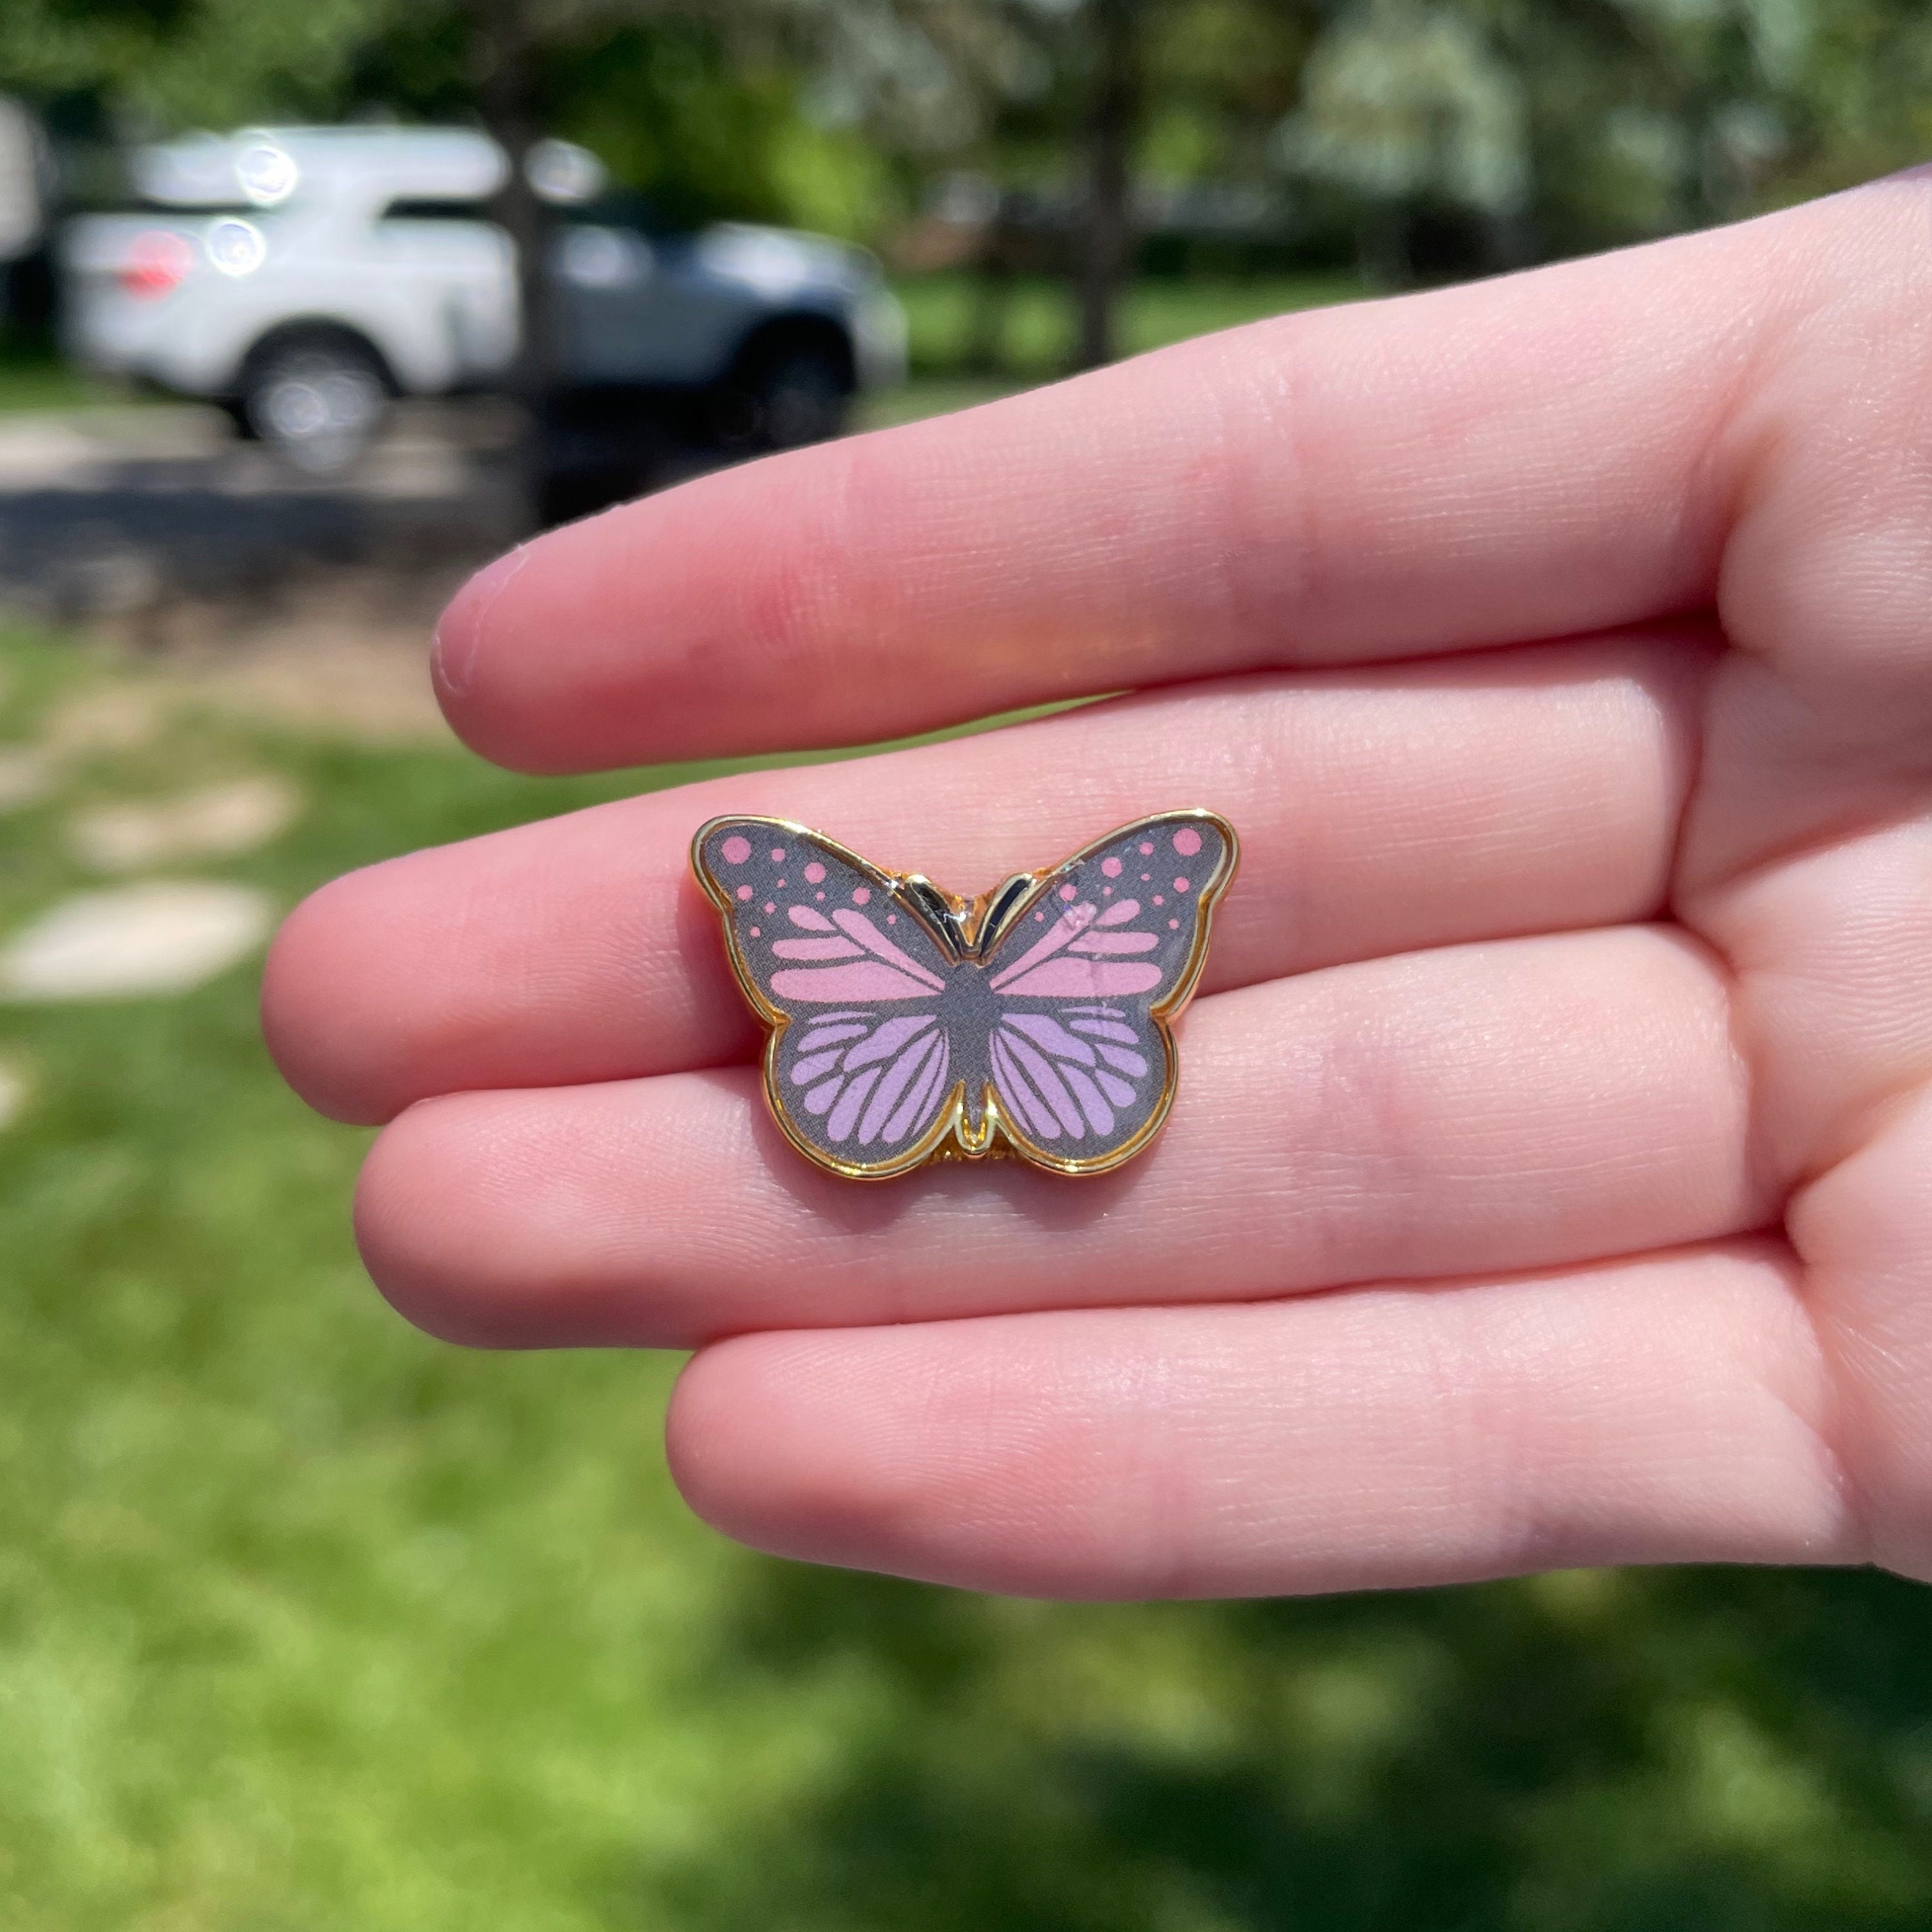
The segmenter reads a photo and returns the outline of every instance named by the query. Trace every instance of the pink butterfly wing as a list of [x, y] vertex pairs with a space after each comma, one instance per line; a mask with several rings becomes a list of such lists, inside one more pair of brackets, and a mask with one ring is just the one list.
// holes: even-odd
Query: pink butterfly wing
[[767, 1088], [788, 1132], [800, 1148], [828, 1166], [890, 1172], [922, 1157], [951, 1091], [953, 1052], [939, 1008], [952, 965], [922, 921], [898, 898], [891, 878], [829, 841], [784, 821], [741, 818], [717, 820], [701, 830], [696, 848], [700, 878], [727, 919], [735, 960], [775, 1026], [766, 1061]]
[[1075, 1168], [1109, 1166], [1142, 1144], [1163, 1118], [1174, 1088], [1174, 1049], [1166, 1024], [1190, 994], [1204, 957], [1210, 910], [1232, 874], [1235, 845], [1226, 823], [1208, 813], [1164, 814], [1123, 829], [1057, 868], [997, 948], [987, 969], [999, 1012], [988, 1057], [1004, 1112], [1031, 1145], [1023, 1150], [1055, 1166]]

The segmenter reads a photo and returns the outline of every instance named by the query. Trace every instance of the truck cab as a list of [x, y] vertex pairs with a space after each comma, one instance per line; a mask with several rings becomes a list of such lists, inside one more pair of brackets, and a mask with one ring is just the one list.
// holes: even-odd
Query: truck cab
[[[131, 165], [139, 211], [75, 218], [62, 236], [66, 348], [80, 364], [218, 402], [300, 467], [326, 473], [351, 463], [376, 430], [388, 398], [500, 388], [516, 364], [522, 332], [514, 248], [488, 208], [506, 178], [507, 158], [488, 136], [467, 129], [284, 128], [194, 136], [137, 150]], [[758, 447], [808, 440], [836, 430], [852, 395], [903, 375], [904, 319], [868, 254], [824, 237], [734, 224], [682, 234], [658, 229], [638, 203], [605, 194], [602, 167], [584, 150], [552, 141], [532, 152], [530, 179], [556, 215], [546, 265], [551, 340], [544, 380], [556, 422], [618, 425], [671, 408]]]

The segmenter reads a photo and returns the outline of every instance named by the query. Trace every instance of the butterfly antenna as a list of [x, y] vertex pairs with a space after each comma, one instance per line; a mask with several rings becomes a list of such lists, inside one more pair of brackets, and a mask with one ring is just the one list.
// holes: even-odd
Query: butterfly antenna
[[914, 914], [922, 920], [955, 964], [964, 961], [972, 952], [972, 942], [965, 927], [964, 908], [922, 876], [914, 874], [901, 880], [898, 888]]
[[1013, 918], [1038, 883], [1038, 874], [1028, 873], [1012, 875], [1003, 885], [976, 902], [971, 938], [974, 953], [983, 958], [992, 952], [1012, 922]]

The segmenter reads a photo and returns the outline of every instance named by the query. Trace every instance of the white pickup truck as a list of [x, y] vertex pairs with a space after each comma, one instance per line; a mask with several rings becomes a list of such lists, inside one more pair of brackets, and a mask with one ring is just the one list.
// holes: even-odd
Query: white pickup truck
[[[503, 152], [482, 134], [458, 129], [283, 128], [193, 137], [139, 150], [132, 167], [141, 211], [74, 218], [62, 235], [66, 349], [78, 363], [224, 404], [242, 426], [312, 471], [341, 468], [367, 445], [390, 397], [442, 394], [501, 385], [516, 360], [520, 327], [513, 246], [485, 208], [506, 176]], [[558, 215], [548, 266], [554, 343], [548, 382], [568, 440], [617, 437], [647, 402], [676, 403], [737, 442], [769, 448], [833, 434], [852, 394], [903, 376], [905, 320], [870, 255], [824, 238], [736, 224], [668, 233], [602, 190], [602, 170], [586, 152], [552, 141], [532, 152], [531, 180]]]

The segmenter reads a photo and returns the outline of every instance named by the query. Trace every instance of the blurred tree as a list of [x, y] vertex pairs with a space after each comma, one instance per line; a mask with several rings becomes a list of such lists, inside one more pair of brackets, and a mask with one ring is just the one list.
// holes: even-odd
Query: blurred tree
[[1786, 156], [1766, 184], [1765, 199], [1783, 201], [1842, 188], [1932, 154], [1932, 13], [1918, 0], [1844, 0], [1834, 5], [1814, 0], [1804, 48], [1796, 60], [1796, 80]]
[[831, 0], [528, 0], [513, 7], [483, 0], [310, 0], [297, 9], [279, 0], [5, 0], [0, 5], [0, 85], [46, 110], [74, 100], [94, 104], [84, 122], [135, 137], [202, 126], [382, 116], [451, 121], [508, 111], [492, 47], [509, 37], [520, 50], [511, 66], [548, 131], [586, 140], [625, 186], [646, 191], [673, 221], [734, 216], [784, 220], [859, 234], [890, 216], [891, 162], [877, 127], [840, 127], [815, 110], [832, 20], [851, 10]]
[[[1078, 364], [1090, 366], [1114, 353], [1118, 296], [1137, 259], [1138, 223], [1150, 173], [1168, 181], [1265, 180], [1268, 130], [1294, 100], [1297, 80], [1318, 16], [1312, 0], [823, 0], [826, 80], [817, 95], [895, 156], [910, 188], [948, 176], [947, 201], [984, 228], [988, 295], [974, 332], [983, 352], [998, 335], [1002, 293], [1018, 262], [1042, 262], [1041, 232], [1058, 226], [1060, 262], [1071, 274], [1078, 296]], [[959, 191], [961, 171], [975, 178], [971, 193]]]
[[1115, 356], [1115, 316], [1133, 259], [1133, 176], [1145, 95], [1144, 30], [1147, 0], [1088, 0], [1090, 76], [1085, 117], [1085, 194], [1078, 261], [1079, 326], [1076, 367], [1088, 369], [1105, 364]]
[[1457, 268], [1579, 251], [1708, 223], [1863, 178], [1918, 157], [1932, 138], [1932, 16], [1918, 0], [1356, 0], [1333, 13], [1309, 62], [1301, 101], [1280, 129], [1277, 154], [1293, 178], [1338, 191], [1358, 210], [1367, 261], [1386, 280], [1404, 280], [1416, 226], [1445, 212], [1475, 219], [1485, 244]]
[[1412, 0], [1368, 0], [1346, 13], [1316, 45], [1306, 64], [1301, 106], [1282, 124], [1280, 152], [1292, 171], [1341, 189], [1360, 208], [1360, 267], [1371, 284], [1400, 286], [1413, 279], [1412, 238], [1418, 215], [1432, 205], [1485, 219], [1498, 230], [1522, 211], [1529, 178], [1522, 88], [1478, 25], [1461, 10]]
[[1262, 181], [1270, 175], [1266, 130], [1288, 118], [1273, 152], [1304, 187], [1387, 204], [1417, 197], [1490, 212], [1522, 196], [1542, 248], [1587, 246], [1724, 214], [1862, 176], [1918, 156], [1932, 136], [1932, 13], [1918, 0], [7, 0], [0, 8], [0, 87], [39, 104], [88, 94], [121, 127], [155, 130], [391, 110], [441, 118], [478, 112], [493, 37], [520, 35], [530, 87], [551, 130], [590, 134], [621, 180], [659, 194], [677, 214], [756, 213], [854, 230], [880, 224], [935, 172], [964, 167], [1032, 190], [1142, 177]]
[[876, 239], [945, 176], [970, 176], [990, 210], [982, 347], [1000, 335], [1001, 274], [1052, 242], [1081, 291], [1080, 360], [1112, 353], [1115, 300], [1138, 250], [1137, 218], [1153, 206], [1168, 218], [1202, 184], [1247, 193], [1250, 207], [1298, 209], [1304, 229], [1354, 229], [1363, 262], [1388, 282], [1601, 247], [1779, 202], [1916, 158], [1932, 140], [1932, 12], [1919, 0], [5, 0], [0, 5], [0, 86], [80, 124], [125, 133], [390, 112], [431, 119], [482, 116], [524, 142], [538, 128], [582, 139], [673, 221], [762, 218]]
[[8, 0], [0, 9], [0, 85], [34, 100], [88, 93], [104, 100], [121, 123], [156, 130], [191, 125], [231, 125], [268, 115], [327, 113], [336, 104], [360, 48], [406, 4], [406, 0], [306, 0], [299, 8], [271, 4], [269, 0]]
[[1789, 131], [1804, 82], [1805, 50], [1820, 0], [1705, 0], [1678, 7], [1662, 0], [1560, 0], [1528, 8], [1507, 0], [1486, 12], [1495, 41], [1523, 82], [1533, 218], [1539, 252], [1564, 253], [1741, 214], [1757, 204], [1789, 148]]
[[1009, 291], [1017, 269], [1048, 266], [1055, 252], [1043, 246], [1052, 201], [1062, 196], [1084, 95], [1078, 56], [1082, 0], [815, 0], [822, 30], [811, 106], [819, 118], [859, 130], [891, 160], [902, 203], [915, 205], [938, 186], [940, 224], [982, 237], [976, 262], [982, 293], [971, 328], [968, 363], [990, 370], [997, 363]]
[[1145, 21], [1147, 90], [1142, 165], [1156, 180], [1251, 182], [1268, 178], [1274, 129], [1300, 99], [1306, 58], [1333, 7], [1310, 0], [1160, 0], [1148, 8]]

